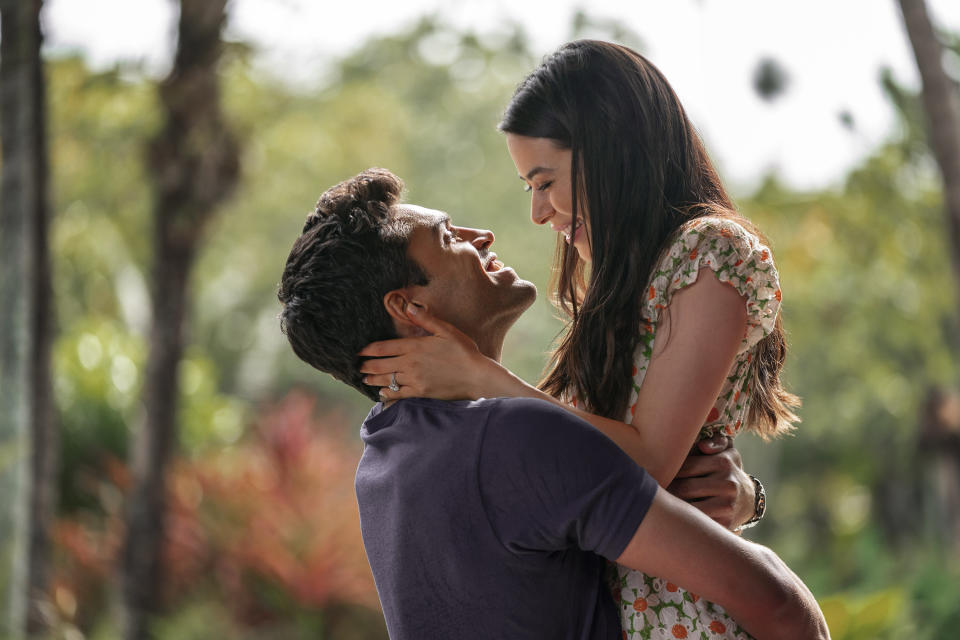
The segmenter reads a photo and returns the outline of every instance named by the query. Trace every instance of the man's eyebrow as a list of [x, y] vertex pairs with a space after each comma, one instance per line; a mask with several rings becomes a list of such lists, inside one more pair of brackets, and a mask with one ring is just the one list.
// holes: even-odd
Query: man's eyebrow
[[431, 225], [431, 228], [434, 232], [445, 228], [451, 221], [450, 215], [444, 215], [439, 217], [436, 222]]
[[543, 172], [554, 171], [553, 168], [541, 166], [533, 167], [525, 176], [520, 176], [521, 180], [522, 179], [530, 180], [538, 174]]

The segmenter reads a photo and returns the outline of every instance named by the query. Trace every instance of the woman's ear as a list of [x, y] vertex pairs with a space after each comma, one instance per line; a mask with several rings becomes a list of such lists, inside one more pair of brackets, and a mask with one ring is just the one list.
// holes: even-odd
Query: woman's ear
[[385, 294], [383, 301], [384, 306], [394, 323], [398, 336], [405, 337], [428, 335], [424, 330], [411, 322], [407, 313], [408, 305], [412, 305], [420, 309], [425, 309], [427, 306], [413, 300], [408, 289], [396, 289]]

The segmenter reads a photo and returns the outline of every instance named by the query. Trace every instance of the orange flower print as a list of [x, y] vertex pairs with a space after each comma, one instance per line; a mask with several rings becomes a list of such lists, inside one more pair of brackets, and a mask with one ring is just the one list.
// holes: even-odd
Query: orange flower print
[[743, 262], [743, 260], [739, 260], [739, 258], [734, 264], [733, 266], [735, 267], [740, 266]]
[[620, 587], [616, 587], [612, 590], [611, 594], [615, 602], [619, 603], [621, 600], [621, 589]]
[[688, 638], [687, 629], [683, 625], [677, 624], [672, 627], [672, 634], [674, 638]]
[[728, 229], [725, 228], [720, 230], [722, 231], [720, 232], [722, 237], [728, 238], [732, 237], [732, 232]]
[[696, 259], [698, 254], [698, 252], [697, 248], [694, 248], [689, 255], [689, 258], [691, 261]]
[[764, 261], [768, 260], [769, 256], [769, 252], [767, 250], [763, 250], [760, 257], [762, 261]]
[[628, 640], [628, 636], [626, 631], [622, 631], [622, 640]]
[[718, 620], [715, 620], [710, 623], [709, 628], [712, 632], [719, 634], [725, 633], [727, 627], [723, 623]]
[[667, 581], [666, 586], [667, 591], [672, 592], [676, 592], [678, 589], [677, 585], [673, 583]]
[[734, 400], [736, 403], [739, 399], [741, 391], [740, 393], [739, 389], [738, 391], [736, 391], [734, 396]]
[[777, 289], [775, 293], [775, 298], [776, 296], [777, 301], [781, 301], [782, 299], [781, 289]]
[[649, 286], [648, 296], [650, 300], [651, 300], [655, 298], [655, 290], [653, 286]]
[[713, 407], [706, 418], [706, 422], [712, 422], [718, 419], [720, 415], [719, 410], [715, 407]]
[[634, 610], [638, 612], [642, 612], [646, 610], [648, 606], [647, 600], [642, 597], [639, 597], [634, 601], [633, 606]]
[[691, 592], [689, 595], [690, 595], [693, 602], [695, 603], [699, 601], [700, 597], [698, 594], [695, 594]]
[[632, 376], [636, 376], [638, 372], [638, 370], [636, 366], [633, 366], [632, 371]]

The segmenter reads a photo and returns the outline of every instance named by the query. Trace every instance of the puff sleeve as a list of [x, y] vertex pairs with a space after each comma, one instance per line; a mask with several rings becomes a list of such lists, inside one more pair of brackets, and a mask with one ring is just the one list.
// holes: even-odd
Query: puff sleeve
[[712, 269], [719, 280], [733, 286], [744, 299], [747, 311], [747, 328], [739, 353], [748, 350], [773, 330], [781, 300], [779, 279], [770, 249], [762, 243], [758, 237], [733, 220], [705, 217], [694, 221], [684, 228], [660, 261], [651, 279], [645, 302], [644, 315], [649, 322], [657, 322], [660, 312], [667, 307], [676, 291], [695, 283], [702, 267]]

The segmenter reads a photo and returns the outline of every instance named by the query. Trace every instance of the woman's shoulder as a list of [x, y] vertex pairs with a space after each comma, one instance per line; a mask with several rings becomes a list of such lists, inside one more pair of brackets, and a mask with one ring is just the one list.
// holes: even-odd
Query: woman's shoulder
[[678, 238], [687, 240], [700, 241], [710, 239], [722, 239], [734, 244], [745, 244], [751, 246], [762, 244], [761, 239], [747, 220], [732, 216], [709, 215], [692, 219], [684, 223], [679, 230]]
[[747, 301], [750, 311], [761, 307], [773, 318], [781, 296], [778, 276], [771, 252], [746, 220], [722, 216], [702, 216], [686, 222], [681, 227], [652, 275], [646, 298], [646, 317], [655, 318], [660, 310], [668, 305], [675, 292], [696, 282], [701, 269], [710, 268], [719, 280], [733, 285]]
[[745, 262], [754, 258], [764, 261], [772, 261], [771, 252], [762, 239], [747, 220], [741, 218], [711, 215], [700, 217], [684, 222], [671, 239], [663, 252], [657, 271], [661, 272], [690, 267], [692, 262], [698, 265], [718, 267], [722, 264], [735, 264], [741, 260]]

